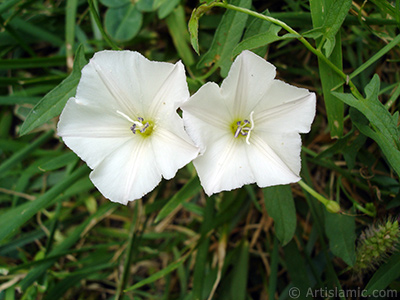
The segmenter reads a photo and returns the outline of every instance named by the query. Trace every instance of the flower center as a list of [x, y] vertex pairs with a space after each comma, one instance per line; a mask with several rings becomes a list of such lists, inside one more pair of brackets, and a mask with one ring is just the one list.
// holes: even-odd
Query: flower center
[[154, 125], [152, 121], [145, 121], [143, 117], [138, 117], [138, 121], [133, 120], [128, 116], [122, 112], [117, 110], [116, 112], [132, 123], [133, 123], [130, 129], [134, 135], [138, 132], [141, 136], [145, 137], [150, 136], [154, 128]]
[[254, 111], [253, 110], [250, 114], [249, 118], [250, 120], [247, 119], [235, 121], [232, 125], [231, 127], [235, 138], [237, 138], [241, 136], [245, 136], [246, 138], [246, 144], [250, 144], [249, 140], [251, 132], [252, 131], [254, 127], [254, 123], [253, 116]]
[[130, 128], [133, 134], [139, 133], [143, 136], [149, 136], [152, 132], [154, 127], [151, 121], [145, 121], [142, 117], [138, 117], [138, 121], [133, 121], [133, 125]]

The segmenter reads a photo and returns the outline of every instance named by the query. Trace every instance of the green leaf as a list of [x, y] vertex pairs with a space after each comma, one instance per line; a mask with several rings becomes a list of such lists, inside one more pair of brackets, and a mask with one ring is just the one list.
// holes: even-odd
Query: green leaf
[[282, 29], [280, 26], [274, 24], [270, 24], [269, 29], [262, 33], [255, 35], [244, 40], [237, 45], [233, 51], [232, 56], [234, 57], [241, 53], [244, 50], [251, 50], [259, 47], [264, 46], [277, 41], [286, 39], [295, 38], [291, 35], [278, 36], [278, 32]]
[[73, 69], [70, 75], [56, 87], [43, 97], [40, 101], [32, 110], [28, 115], [20, 130], [20, 135], [24, 135], [60, 114], [69, 98], [75, 95], [77, 85], [78, 85], [81, 75], [81, 69], [88, 63], [84, 55], [84, 47], [80, 45], [76, 52], [76, 54]]
[[165, 0], [159, 1], [161, 0], [141, 0], [137, 1], [137, 9], [142, 12], [151, 12], [155, 10], [161, 5], [162, 1], [166, 1]]
[[375, 291], [381, 291], [385, 289], [395, 280], [400, 277], [400, 251], [392, 255], [385, 264], [378, 269], [370, 280], [365, 288], [366, 292], [366, 295], [371, 295]]
[[142, 14], [135, 5], [130, 4], [122, 7], [109, 8], [106, 13], [105, 18], [105, 28], [106, 30], [112, 38], [118, 41], [128, 41], [132, 39], [139, 31], [142, 25], [143, 18]]
[[158, 18], [161, 19], [162, 19], [169, 15], [181, 1], [179, 0], [167, 0], [162, 2], [157, 12]]
[[[343, 134], [344, 104], [337, 101], [337, 99], [331, 94], [331, 90], [343, 83], [343, 79], [335, 72], [322, 60], [318, 58], [319, 71], [322, 87], [324, 100], [327, 113], [330, 134], [332, 138], [340, 138]], [[311, 14], [314, 30], [316, 32], [323, 31], [324, 20], [329, 7], [332, 6], [333, 0], [327, 0], [325, 1], [310, 1]], [[343, 69], [342, 64], [342, 52], [340, 31], [337, 31], [335, 38], [335, 43], [330, 56], [328, 59], [337, 67], [341, 70]], [[343, 86], [340, 86], [336, 91], [343, 92]]]
[[338, 214], [330, 213], [325, 210], [325, 232], [329, 240], [330, 248], [333, 254], [339, 257], [350, 266], [354, 265], [356, 257], [355, 252], [355, 243], [356, 239], [355, 228], [355, 217]]
[[100, 0], [101, 3], [106, 6], [110, 8], [115, 8], [127, 5], [131, 3], [131, 1], [129, 0]]
[[195, 176], [178, 191], [167, 203], [162, 209], [158, 215], [155, 221], [156, 223], [163, 219], [167, 216], [183, 202], [189, 198], [194, 196], [196, 194], [201, 190], [201, 186], [199, 180], [197, 176]]
[[199, 20], [204, 13], [210, 9], [207, 5], [202, 5], [197, 8], [195, 8], [192, 12], [191, 17], [188, 23], [188, 27], [190, 35], [190, 41], [193, 48], [196, 52], [199, 56], [200, 54], [199, 50], [198, 35], [198, 29], [199, 23], [198, 25]]
[[353, 95], [344, 93], [332, 92], [334, 96], [341, 100], [345, 103], [361, 112], [369, 121], [372, 127], [370, 127], [358, 116], [353, 112], [351, 115], [352, 120], [357, 127], [362, 133], [376, 141], [382, 150], [390, 164], [399, 176], [400, 174], [400, 141], [399, 143], [400, 134], [397, 127], [398, 117], [398, 112], [392, 116], [382, 103], [379, 101], [378, 97], [380, 86], [379, 76], [375, 74], [370, 83], [365, 88], [366, 97], [362, 99], [356, 99]]
[[249, 268], [248, 270], [249, 260], [249, 245], [246, 240], [241, 243], [240, 248], [239, 256], [237, 260], [234, 264], [233, 275], [231, 287], [230, 291], [231, 293], [231, 299], [240, 300], [245, 300], [246, 296], [248, 276]]
[[335, 41], [336, 41], [335, 37], [340, 29], [342, 24], [345, 19], [352, 4], [352, 0], [332, 0], [331, 5], [327, 8], [327, 12], [325, 15], [325, 20], [322, 28], [324, 32], [323, 39], [326, 39], [325, 43], [322, 47], [325, 49], [326, 57], [330, 57], [335, 46]]
[[[216, 31], [211, 45], [209, 49], [200, 60], [198, 64], [198, 68], [208, 67], [214, 64], [221, 68], [221, 76], [226, 77], [232, 63], [231, 56], [232, 58], [232, 51], [236, 46], [240, 39], [247, 21], [248, 15], [246, 14], [231, 10], [227, 10], [224, 15]], [[233, 0], [230, 4], [244, 8], [250, 8], [251, 4], [251, 0]]]
[[286, 245], [292, 238], [294, 234], [296, 227], [296, 214], [294, 201], [290, 186], [291, 185], [280, 185], [263, 189], [265, 206], [268, 214], [274, 219], [275, 225], [275, 231], [278, 238], [282, 245]]
[[299, 293], [300, 297], [297, 299], [309, 299], [306, 296], [308, 290], [311, 285], [306, 266], [305, 260], [301, 254], [295, 241], [293, 240], [286, 245], [283, 249], [285, 256], [286, 268], [288, 272], [289, 276], [294, 287], [295, 287], [300, 291]]

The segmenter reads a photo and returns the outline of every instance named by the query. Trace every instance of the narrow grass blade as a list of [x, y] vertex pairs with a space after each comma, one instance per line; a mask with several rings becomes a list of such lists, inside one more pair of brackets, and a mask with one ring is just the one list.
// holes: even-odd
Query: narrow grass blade
[[271, 260], [270, 265], [271, 271], [269, 279], [268, 291], [269, 299], [274, 299], [275, 297], [275, 293], [277, 288], [278, 278], [278, 271], [279, 251], [279, 243], [278, 239], [274, 236], [273, 248], [271, 256]]
[[59, 66], [65, 66], [65, 57], [59, 56], [54, 57], [38, 58], [32, 58], [10, 59], [0, 59], [0, 70], [23, 69], [35, 68], [39, 68]]
[[234, 265], [232, 282], [231, 289], [231, 293], [232, 299], [239, 300], [243, 300], [247, 299], [246, 296], [248, 276], [249, 270], [248, 271], [249, 259], [249, 245], [246, 240], [241, 243], [240, 247], [240, 251], [238, 259]]
[[137, 238], [137, 225], [139, 206], [139, 202], [136, 202], [133, 217], [131, 222], [131, 226], [129, 232], [129, 238], [127, 248], [123, 270], [120, 282], [119, 282], [115, 296], [115, 300], [119, 300], [121, 298], [123, 290], [124, 290], [130, 273], [130, 267], [132, 259], [132, 252], [133, 254], [135, 248], [138, 246], [136, 242]]
[[81, 69], [88, 63], [84, 55], [84, 49], [81, 45], [77, 50], [76, 56], [72, 73], [59, 85], [47, 94], [32, 110], [28, 115], [21, 127], [20, 134], [24, 135], [48, 121], [54, 117], [60, 114], [68, 99], [74, 95], [81, 75]]
[[394, 47], [399, 45], [400, 41], [400, 35], [399, 33], [394, 39], [381, 49], [364, 63], [350, 74], [348, 78], [352, 79], [364, 71], [388, 52]]
[[[318, 58], [319, 71], [327, 114], [329, 126], [330, 134], [332, 138], [340, 138], [343, 134], [344, 110], [344, 104], [340, 102], [331, 94], [331, 90], [335, 87], [339, 86], [343, 81], [341, 77], [328, 66], [325, 62]], [[334, 1], [330, 0], [322, 1], [316, 1], [312, 0], [310, 4], [313, 27], [316, 28], [323, 26], [325, 18], [324, 17], [329, 8], [333, 3]], [[340, 31], [335, 34], [335, 45], [329, 58], [329, 59], [334, 65], [340, 69], [342, 69], [342, 59], [341, 38]], [[343, 87], [341, 85], [336, 91], [343, 92]]]
[[73, 62], [74, 47], [75, 37], [75, 28], [77, 8], [78, 4], [78, 0], [67, 0], [66, 7], [65, 37], [65, 41], [67, 61], [67, 67], [72, 70]]
[[24, 159], [25, 157], [29, 156], [32, 152], [43, 144], [48, 140], [54, 135], [54, 131], [51, 130], [41, 136], [36, 140], [30, 144], [23, 148], [17, 152], [7, 160], [3, 162], [0, 166], [0, 178], [6, 175], [6, 171], [7, 171], [14, 166]]
[[109, 38], [102, 25], [100, 18], [98, 14], [95, 6], [93, 2], [93, 0], [88, 0], [91, 16], [92, 16], [103, 38], [107, 43], [113, 50], [120, 50], [120, 48]]
[[162, 270], [155, 273], [149, 277], [141, 281], [126, 289], [124, 292], [126, 292], [134, 290], [145, 285], [153, 282], [164, 277], [175, 270], [184, 263], [189, 256], [190, 252], [189, 252], [178, 260], [172, 263]]
[[178, 6], [174, 11], [170, 13], [166, 19], [167, 24], [169, 32], [173, 40], [176, 49], [179, 55], [182, 59], [187, 68], [195, 63], [191, 49], [188, 44], [189, 40], [189, 34], [186, 25], [185, 14], [183, 6]]
[[0, 241], [8, 237], [8, 238], [16, 234], [18, 229], [38, 212], [43, 209], [54, 203], [58, 196], [74, 183], [84, 176], [88, 174], [89, 170], [85, 165], [80, 168], [50, 189], [45, 193], [32, 202], [27, 202], [12, 209], [6, 211], [1, 214], [0, 219]]
[[388, 287], [394, 280], [400, 276], [400, 252], [397, 252], [390, 257], [387, 262], [378, 269], [370, 280], [365, 288], [366, 292], [366, 295], [371, 295], [375, 291], [382, 291]]
[[193, 282], [193, 299], [203, 299], [203, 289], [205, 278], [205, 272], [206, 266], [204, 262], [207, 261], [208, 252], [209, 250], [210, 238], [206, 236], [211, 229], [216, 227], [211, 224], [214, 217], [214, 207], [215, 201], [213, 197], [208, 199], [206, 207], [204, 211], [204, 219], [203, 223], [201, 227], [201, 237], [196, 256], [196, 262], [194, 267]]
[[170, 214], [173, 210], [181, 204], [187, 199], [194, 196], [196, 194], [201, 190], [201, 186], [199, 180], [197, 176], [195, 176], [187, 183], [172, 197], [162, 209], [157, 216], [156, 220], [155, 221], [156, 223], [160, 221]]
[[[97, 212], [89, 216], [71, 232], [68, 235], [61, 243], [56, 246], [49, 252], [49, 256], [54, 256], [54, 259], [44, 259], [42, 264], [33, 268], [21, 282], [20, 285], [23, 290], [25, 290], [35, 282], [39, 278], [52, 266], [59, 256], [57, 255], [62, 253], [66, 256], [65, 251], [75, 245], [85, 232], [90, 224], [95, 224], [101, 219], [109, 213], [116, 209], [118, 205], [110, 202], [102, 206], [101, 206]], [[86, 170], [84, 167], [83, 169], [85, 172]], [[79, 168], [76, 174], [79, 170], [83, 170]], [[77, 270], [76, 274], [79, 272]]]
[[[64, 43], [63, 39], [56, 35], [41, 27], [26, 21], [16, 16], [10, 21], [10, 24], [16, 28], [18, 28], [18, 31], [41, 40], [46, 41], [52, 44], [53, 46], [60, 47], [64, 45]], [[50, 58], [52, 57], [48, 57], [46, 58]]]

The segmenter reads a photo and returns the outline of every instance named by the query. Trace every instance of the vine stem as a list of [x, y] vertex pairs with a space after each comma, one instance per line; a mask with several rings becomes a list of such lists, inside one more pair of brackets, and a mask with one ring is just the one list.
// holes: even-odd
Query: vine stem
[[295, 35], [298, 40], [311, 52], [326, 63], [327, 65], [343, 79], [345, 83], [349, 85], [352, 93], [356, 98], [360, 100], [364, 98], [358, 90], [347, 74], [346, 74], [335, 65], [322, 53], [320, 49], [315, 48], [299, 33], [285, 23], [279, 20], [272, 17], [261, 14], [248, 9], [232, 5], [225, 2], [214, 2], [209, 5], [210, 9], [215, 6], [233, 10], [240, 12], [245, 13], [252, 16], [272, 23], [277, 25], [281, 27], [291, 34]]
[[337, 213], [341, 212], [341, 209], [339, 204], [335, 201], [327, 199], [321, 195], [313, 189], [302, 180], [301, 179], [298, 183], [301, 187], [316, 199], [324, 205], [329, 212], [333, 213]]

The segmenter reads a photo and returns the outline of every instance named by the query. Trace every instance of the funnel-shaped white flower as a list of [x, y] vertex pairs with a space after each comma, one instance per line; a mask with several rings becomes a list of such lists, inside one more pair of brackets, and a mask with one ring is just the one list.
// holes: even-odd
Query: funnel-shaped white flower
[[227, 77], [220, 87], [214, 83], [208, 83], [201, 87], [198, 92], [182, 105], [184, 123], [187, 131], [193, 140], [201, 149], [202, 154], [193, 161], [205, 192], [209, 195], [225, 190], [229, 190], [240, 187], [246, 184], [256, 183], [261, 187], [292, 183], [300, 180], [299, 175], [301, 164], [300, 156], [301, 146], [301, 138], [299, 134], [308, 132], [315, 115], [316, 98], [314, 93], [310, 93], [307, 89], [295, 87], [274, 79], [276, 74], [274, 66], [250, 51], [244, 51], [235, 60]]
[[112, 201], [125, 204], [129, 201], [138, 199], [155, 188], [162, 178], [170, 179], [175, 176], [177, 170], [193, 160], [198, 154], [198, 150], [184, 130], [182, 120], [176, 111], [181, 104], [189, 98], [184, 68], [181, 62], [175, 64], [150, 61], [137, 52], [125, 51], [103, 51], [96, 54], [82, 70], [82, 76], [78, 86], [76, 96], [68, 101], [60, 117], [58, 133], [67, 145], [93, 169], [90, 179], [103, 195]]

